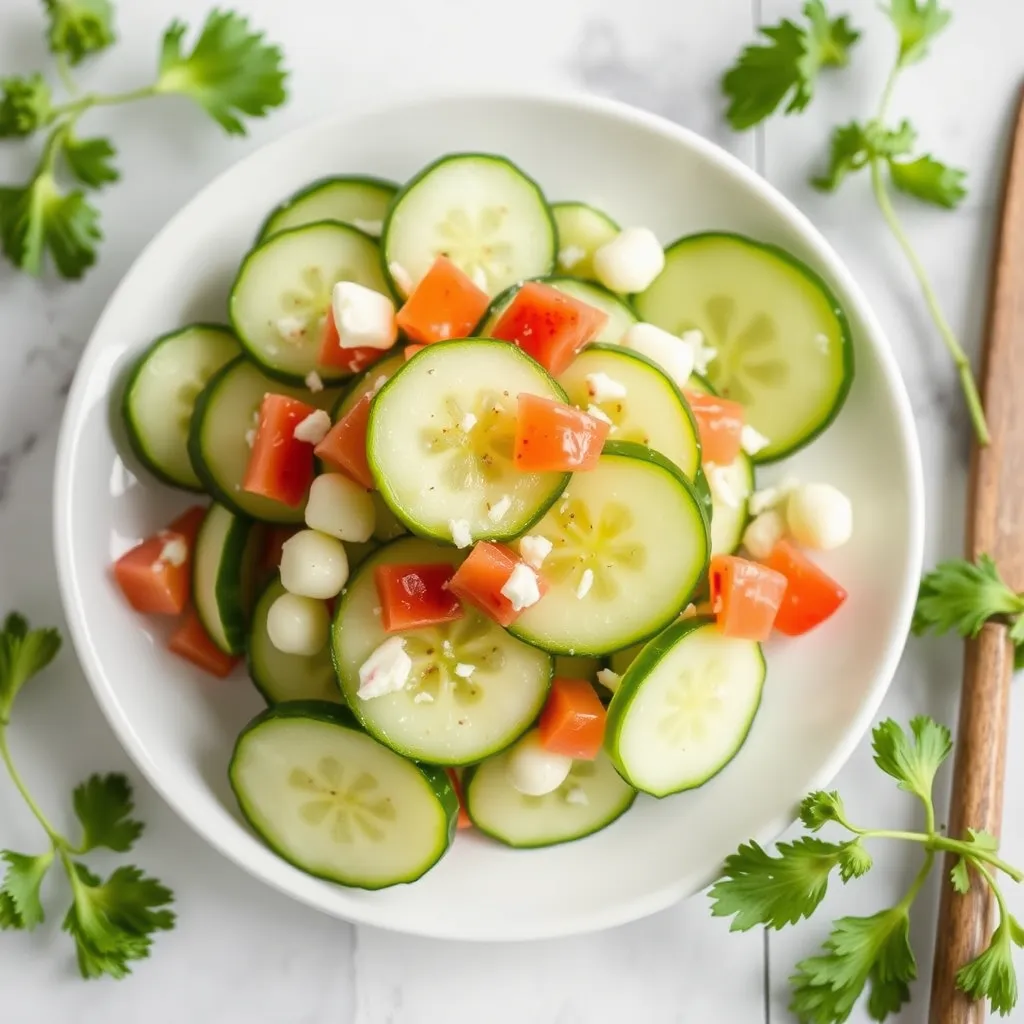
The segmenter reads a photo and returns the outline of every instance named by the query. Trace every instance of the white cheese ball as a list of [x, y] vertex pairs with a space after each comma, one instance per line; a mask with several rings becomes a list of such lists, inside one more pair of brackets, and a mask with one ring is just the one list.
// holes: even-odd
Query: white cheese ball
[[848, 497], [836, 488], [827, 484], [804, 484], [793, 490], [787, 501], [786, 515], [789, 532], [794, 540], [803, 547], [819, 550], [831, 550], [842, 546], [851, 538], [853, 526], [852, 505]]
[[316, 477], [311, 486], [305, 512], [305, 521], [308, 527], [344, 541], [355, 542], [365, 542], [371, 537], [375, 524], [375, 508], [371, 493], [359, 484], [340, 473], [325, 473]]
[[620, 343], [625, 347], [635, 351], [651, 360], [680, 388], [685, 387], [694, 369], [694, 349], [678, 337], [652, 324], [640, 322], [634, 324], [627, 330]]
[[322, 601], [285, 592], [275, 600], [268, 611], [267, 630], [271, 642], [278, 650], [288, 654], [307, 656], [313, 656], [322, 650], [327, 641], [329, 628], [329, 617], [326, 605]]
[[508, 756], [506, 769], [510, 782], [517, 791], [525, 795], [542, 796], [555, 790], [566, 780], [572, 765], [570, 757], [545, 750], [541, 744], [539, 730], [533, 729], [517, 742]]
[[631, 294], [645, 291], [662, 271], [665, 264], [664, 249], [651, 229], [640, 227], [629, 227], [620, 232], [616, 237], [600, 247], [594, 255], [593, 263], [596, 276], [601, 283], [610, 290], [622, 294]]
[[283, 544], [280, 565], [281, 584], [292, 594], [324, 600], [335, 597], [347, 582], [349, 571], [347, 555], [341, 541], [318, 531], [302, 530]]
[[775, 509], [771, 509], [753, 518], [746, 527], [742, 539], [743, 546], [754, 559], [763, 561], [767, 559], [778, 542], [786, 535], [786, 523], [780, 512]]

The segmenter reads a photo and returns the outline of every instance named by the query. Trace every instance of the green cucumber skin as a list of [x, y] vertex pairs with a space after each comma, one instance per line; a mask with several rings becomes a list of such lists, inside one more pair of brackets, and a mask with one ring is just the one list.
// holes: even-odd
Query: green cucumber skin
[[[855, 374], [855, 360], [852, 333], [846, 313], [832, 289], [818, 273], [783, 248], [770, 243], [765, 243], [735, 232], [710, 231], [680, 237], [665, 247], [666, 263], [670, 260], [672, 251], [682, 245], [705, 241], [722, 239], [740, 243], [767, 253], [783, 261], [821, 290], [828, 300], [830, 308], [840, 326], [843, 358], [843, 377], [829, 413], [815, 429], [801, 437], [785, 449], [763, 455], [759, 454], [751, 458], [755, 465], [773, 463], [788, 457], [808, 445], [823, 434], [834, 421], [842, 409], [852, 386]], [[709, 388], [709, 393], [716, 393], [713, 388]]]
[[254, 241], [254, 247], [272, 237], [268, 232], [275, 218], [291, 209], [294, 205], [324, 187], [338, 183], [348, 183], [373, 187], [391, 191], [393, 199], [400, 187], [397, 182], [369, 175], [322, 176], [297, 191], [273, 208], [264, 220]]
[[[642, 688], [643, 681], [669, 651], [689, 634], [702, 627], [715, 624], [714, 618], [697, 616], [673, 623], [654, 638], [642, 649], [623, 675], [620, 684], [609, 705], [606, 726], [604, 748], [621, 777], [632, 787], [636, 785], [619, 756], [617, 738], [626, 715]], [[757, 715], [763, 695], [763, 685], [766, 667], [762, 646], [757, 644], [762, 670], [762, 684], [757, 703], [753, 707], [743, 735], [732, 754], [714, 773], [692, 784], [685, 784], [677, 789], [658, 794], [647, 793], [659, 799], [701, 787], [727, 767], [744, 746]]]
[[351, 888], [376, 891], [416, 881], [437, 864], [449, 850], [456, 834], [459, 809], [459, 801], [445, 769], [410, 761], [427, 781], [431, 790], [441, 804], [447, 818], [447, 841], [440, 850], [436, 859], [413, 877], [376, 885], [358, 885], [340, 882], [329, 874], [313, 872], [294, 861], [260, 831], [250, 816], [235, 781], [234, 768], [242, 741], [253, 730], [268, 721], [285, 718], [312, 719], [366, 734], [347, 706], [318, 701], [291, 701], [269, 707], [249, 722], [238, 736], [228, 768], [229, 782], [243, 818], [258, 838], [283, 860], [309, 876]]
[[390, 272], [387, 251], [387, 241], [393, 215], [406, 195], [418, 185], [422, 179], [444, 164], [453, 160], [466, 158], [481, 159], [504, 164], [531, 185], [536, 194], [540, 205], [546, 213], [551, 232], [551, 262], [546, 273], [553, 273], [557, 264], [558, 236], [557, 229], [550, 205], [539, 183], [508, 158], [497, 154], [475, 151], [451, 152], [431, 162], [405, 183], [393, 198], [384, 222], [380, 239], [380, 256], [383, 275], [394, 295], [403, 301], [402, 294]]
[[381, 357], [364, 370], [360, 372], [345, 382], [330, 412], [332, 420], [335, 424], [352, 406], [351, 397], [365, 382], [372, 374], [379, 374], [378, 368], [381, 363], [394, 358], [399, 353], [393, 348], [382, 351]]
[[[570, 283], [574, 286], [586, 286], [600, 292], [609, 302], [619, 305], [636, 320], [637, 316], [636, 311], [630, 303], [622, 296], [610, 291], [598, 282], [587, 279], [573, 277], [565, 274], [551, 274], [543, 276], [535, 276], [516, 283], [505, 289], [492, 299], [481, 319], [473, 329], [474, 336], [482, 336], [481, 332], [488, 326], [490, 321], [514, 296], [524, 284], [533, 282], [555, 286], [559, 283]], [[607, 347], [612, 343], [602, 342], [587, 346], [587, 349], [600, 346]]]
[[[219, 332], [237, 339], [234, 333], [228, 325], [209, 322], [198, 322], [165, 333], [154, 340], [138, 357], [132, 366], [123, 389], [120, 408], [122, 420], [125, 424], [127, 439], [132, 453], [146, 469], [150, 473], [161, 482], [169, 486], [192, 493], [207, 493], [202, 481], [199, 486], [184, 483], [172, 477], [153, 462], [141, 443], [130, 413], [130, 398], [135, 385], [149, 357], [160, 345], [173, 340], [184, 332], [193, 329], [201, 329]], [[200, 476], [193, 463], [193, 470]], [[196, 406], [192, 408], [194, 416]], [[234, 361], [230, 360], [225, 366]]]

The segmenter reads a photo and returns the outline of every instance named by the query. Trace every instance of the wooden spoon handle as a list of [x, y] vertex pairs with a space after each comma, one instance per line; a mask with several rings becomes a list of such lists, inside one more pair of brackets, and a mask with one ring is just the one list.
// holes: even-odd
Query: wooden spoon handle
[[[1013, 673], [1014, 649], [1005, 624], [988, 623], [977, 638], [966, 645], [965, 666], [948, 822], [948, 836], [958, 838], [965, 834], [966, 827], [984, 829], [998, 837], [1001, 828], [1010, 687]], [[971, 1000], [954, 986], [957, 970], [987, 947], [991, 932], [994, 900], [980, 878], [973, 877], [971, 891], [963, 896], [956, 894], [947, 880], [956, 858], [946, 856], [933, 967], [929, 1024], [983, 1024], [986, 1016], [986, 1002]]]

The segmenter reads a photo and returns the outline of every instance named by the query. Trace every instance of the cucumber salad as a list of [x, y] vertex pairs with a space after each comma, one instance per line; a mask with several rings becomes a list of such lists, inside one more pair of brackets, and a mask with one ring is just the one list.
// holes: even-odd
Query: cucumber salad
[[260, 838], [296, 868], [343, 885], [374, 889], [417, 880], [443, 857], [461, 831], [515, 847], [543, 847], [585, 837], [616, 822], [642, 793], [657, 799], [702, 786], [734, 758], [755, 722], [766, 676], [765, 643], [822, 627], [843, 605], [847, 592], [815, 563], [813, 552], [844, 545], [853, 531], [850, 500], [826, 481], [784, 481], [758, 490], [756, 469], [796, 452], [827, 428], [844, 404], [854, 371], [847, 319], [831, 291], [812, 270], [778, 247], [732, 233], [702, 233], [662, 245], [649, 225], [620, 228], [606, 213], [582, 202], [549, 202], [538, 183], [502, 155], [446, 154], [401, 185], [362, 175], [317, 181], [271, 211], [237, 272], [224, 324], [192, 324], [158, 339], [138, 358], [118, 400], [134, 455], [158, 481], [208, 497], [118, 558], [112, 571], [125, 599], [138, 613], [176, 617], [168, 647], [215, 677], [228, 677], [241, 662], [268, 706], [239, 736], [227, 772], [241, 812]]

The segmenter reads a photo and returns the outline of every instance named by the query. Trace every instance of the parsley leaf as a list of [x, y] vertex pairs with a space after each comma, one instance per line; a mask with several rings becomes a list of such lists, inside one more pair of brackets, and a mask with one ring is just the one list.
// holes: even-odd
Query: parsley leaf
[[965, 186], [966, 172], [943, 164], [927, 154], [910, 161], [890, 161], [889, 165], [892, 182], [897, 189], [920, 200], [947, 208], [954, 208], [968, 195]]
[[853, 878], [861, 877], [869, 871], [873, 865], [873, 859], [859, 839], [843, 845], [839, 856], [840, 876], [844, 883], [849, 881]]
[[113, 10], [110, 0], [44, 0], [49, 22], [48, 40], [52, 53], [65, 55], [71, 65], [77, 65], [89, 54], [98, 52], [112, 45], [116, 39]]
[[806, 828], [811, 831], [818, 831], [826, 824], [830, 822], [837, 822], [842, 823], [845, 816], [845, 808], [842, 800], [837, 791], [817, 791], [808, 795], [801, 803], [799, 813], [799, 818]]
[[85, 853], [101, 846], [119, 852], [127, 852], [143, 832], [143, 825], [129, 817], [133, 809], [132, 790], [125, 776], [118, 774], [110, 774], [105, 776], [94, 775], [74, 790], [73, 799], [75, 812], [84, 829], [84, 837], [78, 852]]
[[173, 22], [164, 35], [159, 66], [159, 76], [154, 90], [158, 93], [187, 95], [197, 102], [229, 133], [243, 135], [247, 132], [240, 116], [261, 117], [285, 101], [283, 58], [278, 47], [265, 43], [263, 33], [251, 31], [245, 18], [234, 13], [214, 10], [210, 13], [190, 54], [183, 54], [182, 41], [188, 26], [179, 21]]
[[1012, 942], [1019, 941], [1021, 934], [1020, 925], [1008, 915], [1004, 914], [988, 946], [979, 956], [962, 967], [956, 974], [956, 986], [975, 999], [988, 998], [994, 1012], [1005, 1016], [1015, 1007], [1017, 999], [1017, 986], [1016, 975], [1012, 959]]
[[30, 135], [52, 119], [52, 95], [50, 87], [39, 73], [27, 76], [0, 78], [0, 138], [22, 137]]
[[31, 930], [44, 921], [44, 913], [40, 898], [41, 885], [53, 861], [53, 851], [35, 857], [2, 850], [0, 860], [8, 864], [3, 880], [0, 884], [0, 928]]
[[837, 921], [824, 945], [826, 953], [800, 961], [791, 980], [794, 992], [790, 1009], [800, 1020], [813, 1024], [833, 1024], [847, 1019], [866, 984], [870, 981], [869, 1015], [877, 1021], [898, 1010], [910, 997], [909, 984], [916, 976], [916, 963], [909, 941], [909, 917], [903, 907], [894, 907], [869, 917], [846, 917]]
[[918, 716], [911, 720], [912, 741], [895, 721], [888, 719], [876, 726], [872, 733], [872, 744], [876, 766], [896, 780], [900, 788], [915, 795], [930, 804], [934, 775], [953, 749], [950, 731], [926, 716]]
[[[42, 671], [55, 657], [61, 645], [60, 633], [55, 629], [30, 630], [27, 620], [17, 613], [10, 613], [5, 621], [0, 636], [0, 726], [6, 723], [15, 699], [22, 686], [32, 677]], [[2, 190], [0, 190], [0, 212], [2, 212]]]
[[968, 893], [971, 887], [971, 881], [967, 862], [964, 857], [960, 857], [955, 863], [950, 872], [950, 881], [953, 888], [956, 892], [962, 895]]
[[71, 173], [87, 187], [97, 189], [118, 180], [120, 175], [113, 163], [116, 151], [108, 139], [102, 138], [80, 139], [68, 132], [63, 135], [62, 154]]
[[895, 26], [900, 37], [899, 64], [903, 66], [920, 61], [927, 56], [929, 43], [946, 27], [952, 16], [951, 12], [941, 9], [937, 0], [891, 0], [891, 7], [883, 9]]
[[824, 191], [833, 191], [837, 189], [847, 174], [859, 170], [869, 163], [871, 155], [867, 134], [864, 126], [854, 121], [834, 128], [831, 138], [828, 170], [822, 175], [812, 178], [812, 186]]
[[845, 16], [830, 20], [822, 0], [809, 0], [802, 9], [810, 28], [802, 27], [785, 18], [774, 26], [762, 26], [759, 31], [768, 40], [768, 44], [750, 45], [743, 50], [735, 66], [723, 75], [722, 89], [730, 101], [726, 116], [733, 128], [740, 130], [752, 127], [773, 113], [790, 93], [786, 113], [798, 112], [806, 108], [812, 97], [815, 83], [821, 68], [827, 66], [843, 66], [848, 62], [849, 51], [860, 35], [851, 28]]
[[922, 578], [911, 630], [918, 636], [931, 630], [937, 633], [956, 632], [965, 637], [975, 637], [989, 619], [1000, 616], [1017, 616], [1024, 612], [1024, 598], [1014, 593], [1001, 577], [993, 559], [984, 553], [974, 563], [964, 560], [952, 560], [941, 563]]

